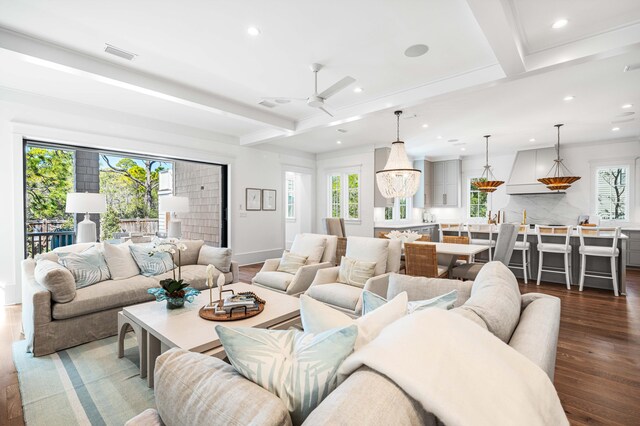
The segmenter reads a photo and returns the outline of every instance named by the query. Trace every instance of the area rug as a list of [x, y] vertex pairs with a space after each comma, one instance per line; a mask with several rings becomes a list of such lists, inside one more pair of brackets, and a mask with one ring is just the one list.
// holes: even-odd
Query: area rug
[[47, 356], [35, 357], [25, 352], [26, 342], [20, 341], [13, 344], [13, 356], [18, 374], [25, 421], [27, 425], [123, 425], [126, 421], [148, 408], [155, 407], [153, 391], [147, 387], [146, 379], [140, 379], [137, 344], [133, 335], [129, 334], [125, 340], [125, 358], [117, 359], [117, 336], [112, 337], [72, 348]]

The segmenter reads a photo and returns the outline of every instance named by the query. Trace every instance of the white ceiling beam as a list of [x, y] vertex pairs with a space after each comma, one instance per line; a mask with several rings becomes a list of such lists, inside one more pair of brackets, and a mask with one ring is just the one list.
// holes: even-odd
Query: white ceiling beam
[[479, 25], [504, 71], [507, 76], [511, 76], [526, 72], [525, 64], [523, 59], [522, 46], [515, 24], [512, 11], [506, 3], [500, 0], [466, 0]]
[[343, 124], [363, 119], [380, 111], [411, 107], [423, 103], [428, 99], [439, 95], [480, 85], [504, 78], [505, 74], [499, 64], [488, 66], [451, 76], [416, 87], [408, 88], [367, 102], [346, 107], [332, 111], [336, 117], [329, 117], [320, 112], [312, 116], [298, 121], [295, 131], [285, 131], [269, 130], [251, 133], [240, 137], [240, 145], [254, 145], [268, 142], [285, 137], [296, 135], [327, 127], [337, 127]]
[[140, 72], [87, 55], [74, 51], [0, 27], [0, 48], [23, 55], [24, 59], [32, 63], [91, 79], [187, 106], [203, 110], [234, 119], [266, 126], [283, 131], [295, 129], [295, 121], [264, 111], [172, 81]]

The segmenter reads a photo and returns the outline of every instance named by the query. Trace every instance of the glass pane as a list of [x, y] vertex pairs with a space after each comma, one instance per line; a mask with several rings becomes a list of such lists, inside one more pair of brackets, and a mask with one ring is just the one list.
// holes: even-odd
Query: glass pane
[[359, 184], [359, 175], [357, 174], [349, 174], [348, 177], [348, 185], [349, 189], [351, 189], [358, 188]]
[[385, 207], [385, 220], [392, 220], [393, 218], [393, 208], [391, 207]]
[[487, 209], [486, 205], [482, 205], [478, 207], [478, 216], [476, 217], [486, 217], [487, 215]]
[[479, 207], [476, 205], [471, 205], [470, 208], [470, 217], [479, 217], [478, 215]]

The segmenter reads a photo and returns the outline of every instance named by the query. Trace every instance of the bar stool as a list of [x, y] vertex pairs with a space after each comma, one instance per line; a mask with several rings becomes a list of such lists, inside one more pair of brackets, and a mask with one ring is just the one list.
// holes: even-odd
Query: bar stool
[[457, 236], [461, 236], [462, 234], [462, 229], [463, 225], [460, 223], [441, 223], [439, 226], [439, 241], [443, 243], [444, 237], [444, 231], [450, 231], [457, 232]]
[[528, 284], [528, 278], [531, 278], [531, 269], [530, 244], [527, 239], [529, 226], [527, 225], [520, 225], [519, 228], [518, 236], [522, 236], [522, 240], [517, 240], [514, 247], [514, 251], [521, 252], [522, 258], [522, 265], [509, 263], [509, 268], [516, 269], [523, 269], [524, 284]]
[[[619, 250], [617, 244], [620, 234], [620, 227], [587, 227], [579, 226], [578, 231], [580, 238], [580, 243], [579, 252], [581, 256], [581, 266], [579, 291], [583, 291], [584, 279], [585, 276], [610, 279], [612, 280], [614, 293], [615, 297], [619, 295], [618, 288], [618, 283], [616, 269], [616, 261], [619, 254]], [[587, 256], [609, 257], [611, 266], [611, 277], [601, 275], [587, 274], [586, 267], [586, 262]], [[597, 246], [585, 244], [585, 237], [604, 237], [609, 238], [613, 241], [611, 246]]]
[[[537, 285], [540, 285], [542, 272], [559, 273], [565, 274], [566, 283], [567, 289], [570, 289], [571, 281], [571, 256], [572, 248], [570, 245], [570, 240], [572, 227], [568, 226], [542, 226], [536, 225], [536, 230], [538, 242], [537, 248], [539, 253]], [[563, 254], [564, 260], [564, 264], [563, 268], [547, 269], [543, 269], [543, 257], [544, 253], [550, 253]], [[551, 237], [555, 239], [564, 238], [564, 243], [555, 243], [543, 242], [543, 236], [547, 237]]]
[[[496, 245], [496, 242], [493, 238], [494, 230], [494, 225], [490, 224], [467, 224], [467, 234], [471, 245], [478, 245], [489, 246], [489, 261], [492, 261], [493, 256], [492, 252]], [[473, 238], [472, 233], [486, 234], [488, 237], [488, 239], [478, 238]]]

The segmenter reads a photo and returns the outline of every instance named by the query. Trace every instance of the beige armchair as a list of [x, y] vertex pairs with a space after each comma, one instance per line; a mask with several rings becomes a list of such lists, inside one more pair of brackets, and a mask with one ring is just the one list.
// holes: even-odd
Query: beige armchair
[[252, 280], [252, 284], [275, 291], [292, 295], [297, 295], [306, 291], [315, 277], [317, 272], [326, 268], [333, 267], [335, 260], [337, 241], [337, 236], [303, 233], [295, 236], [290, 252], [304, 256], [308, 256], [307, 264], [298, 269], [295, 274], [279, 271], [280, 259], [267, 259], [261, 269]]
[[[355, 317], [360, 315], [362, 310], [362, 290], [378, 287], [378, 282], [382, 281], [386, 283], [388, 274], [393, 272], [397, 273], [400, 269], [401, 247], [401, 240], [395, 240], [361, 237], [347, 237], [346, 257], [362, 261], [376, 262], [374, 276], [368, 280], [363, 287], [340, 283], [338, 281], [340, 266], [319, 270], [309, 288], [305, 294], [315, 299]], [[339, 258], [336, 263], [341, 263]]]

